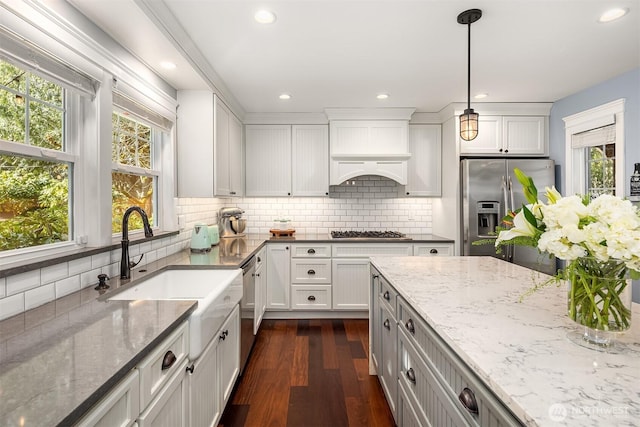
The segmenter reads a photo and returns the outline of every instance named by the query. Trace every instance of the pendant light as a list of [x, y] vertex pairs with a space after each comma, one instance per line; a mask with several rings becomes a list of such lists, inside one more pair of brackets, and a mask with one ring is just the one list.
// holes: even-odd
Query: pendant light
[[469, 26], [468, 27], [468, 92], [467, 90], [468, 100], [467, 107], [460, 116], [460, 136], [463, 140], [468, 141], [475, 139], [478, 133], [478, 122], [479, 114], [474, 112], [474, 111], [470, 106], [470, 95], [471, 63], [471, 24], [479, 20], [482, 15], [482, 11], [479, 9], [469, 9], [459, 14], [457, 18], [457, 23]]

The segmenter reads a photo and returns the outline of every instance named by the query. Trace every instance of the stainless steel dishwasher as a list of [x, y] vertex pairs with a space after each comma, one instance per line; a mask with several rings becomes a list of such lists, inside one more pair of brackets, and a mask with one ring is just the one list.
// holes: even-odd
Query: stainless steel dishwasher
[[240, 375], [242, 375], [254, 342], [255, 337], [253, 331], [255, 307], [255, 271], [256, 259], [252, 256], [247, 262], [242, 265], [243, 277], [243, 295], [240, 304], [240, 321], [241, 325], [240, 342]]

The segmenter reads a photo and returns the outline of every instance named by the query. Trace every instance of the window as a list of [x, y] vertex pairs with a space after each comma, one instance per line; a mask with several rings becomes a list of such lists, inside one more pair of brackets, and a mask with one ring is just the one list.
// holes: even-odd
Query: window
[[615, 182], [616, 151], [615, 136], [615, 124], [614, 124], [573, 135], [572, 140], [573, 146], [584, 151], [585, 164], [584, 168], [586, 175], [585, 186], [586, 184], [585, 194], [589, 194], [591, 198], [595, 198], [602, 194], [615, 194], [616, 183]]
[[64, 88], [27, 70], [0, 59], [0, 251], [10, 250], [68, 241], [72, 238], [72, 175], [75, 158], [70, 152], [70, 145], [66, 140], [67, 115], [66, 110], [70, 97]]
[[[154, 144], [156, 131], [151, 127], [132, 118], [128, 112], [114, 112], [112, 118], [113, 130], [112, 161], [115, 167], [112, 173], [112, 230], [114, 234], [122, 231], [122, 218], [127, 208], [134, 205], [141, 207], [147, 214], [152, 227], [157, 224], [156, 218], [157, 190], [158, 173], [154, 169]], [[129, 231], [144, 228], [140, 216], [134, 215], [129, 219]]]
[[[168, 175], [162, 166], [163, 148], [170, 151], [170, 138], [169, 133], [173, 123], [155, 111], [135, 100], [131, 90], [127, 95], [117, 91], [113, 95], [114, 111], [112, 115], [112, 127], [113, 131], [112, 152], [112, 233], [122, 232], [122, 217], [127, 208], [134, 205], [141, 207], [147, 214], [153, 228], [161, 224], [160, 212], [173, 210], [168, 207], [162, 210], [162, 201], [168, 198], [161, 196], [162, 180]], [[132, 215], [129, 221], [129, 230], [142, 230], [143, 226], [141, 218], [137, 215]]]
[[623, 197], [624, 191], [624, 99], [620, 99], [564, 118], [565, 126], [566, 156], [565, 178], [566, 187], [562, 193], [566, 194], [589, 194], [592, 198], [604, 193]]

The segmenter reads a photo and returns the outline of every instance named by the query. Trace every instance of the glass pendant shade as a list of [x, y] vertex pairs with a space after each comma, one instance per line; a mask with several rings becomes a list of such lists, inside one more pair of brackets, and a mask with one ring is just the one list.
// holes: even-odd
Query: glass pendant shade
[[475, 139], [478, 134], [478, 120], [479, 114], [475, 113], [473, 109], [465, 109], [463, 114], [460, 115], [460, 136], [463, 140], [468, 141]]

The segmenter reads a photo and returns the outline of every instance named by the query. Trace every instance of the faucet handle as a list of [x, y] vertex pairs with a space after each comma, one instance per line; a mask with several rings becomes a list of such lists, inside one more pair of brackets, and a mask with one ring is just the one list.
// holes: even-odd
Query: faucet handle
[[132, 268], [138, 265], [141, 261], [144, 255], [145, 254], [141, 254], [137, 262], [132, 262], [134, 261], [129, 260], [129, 268]]

